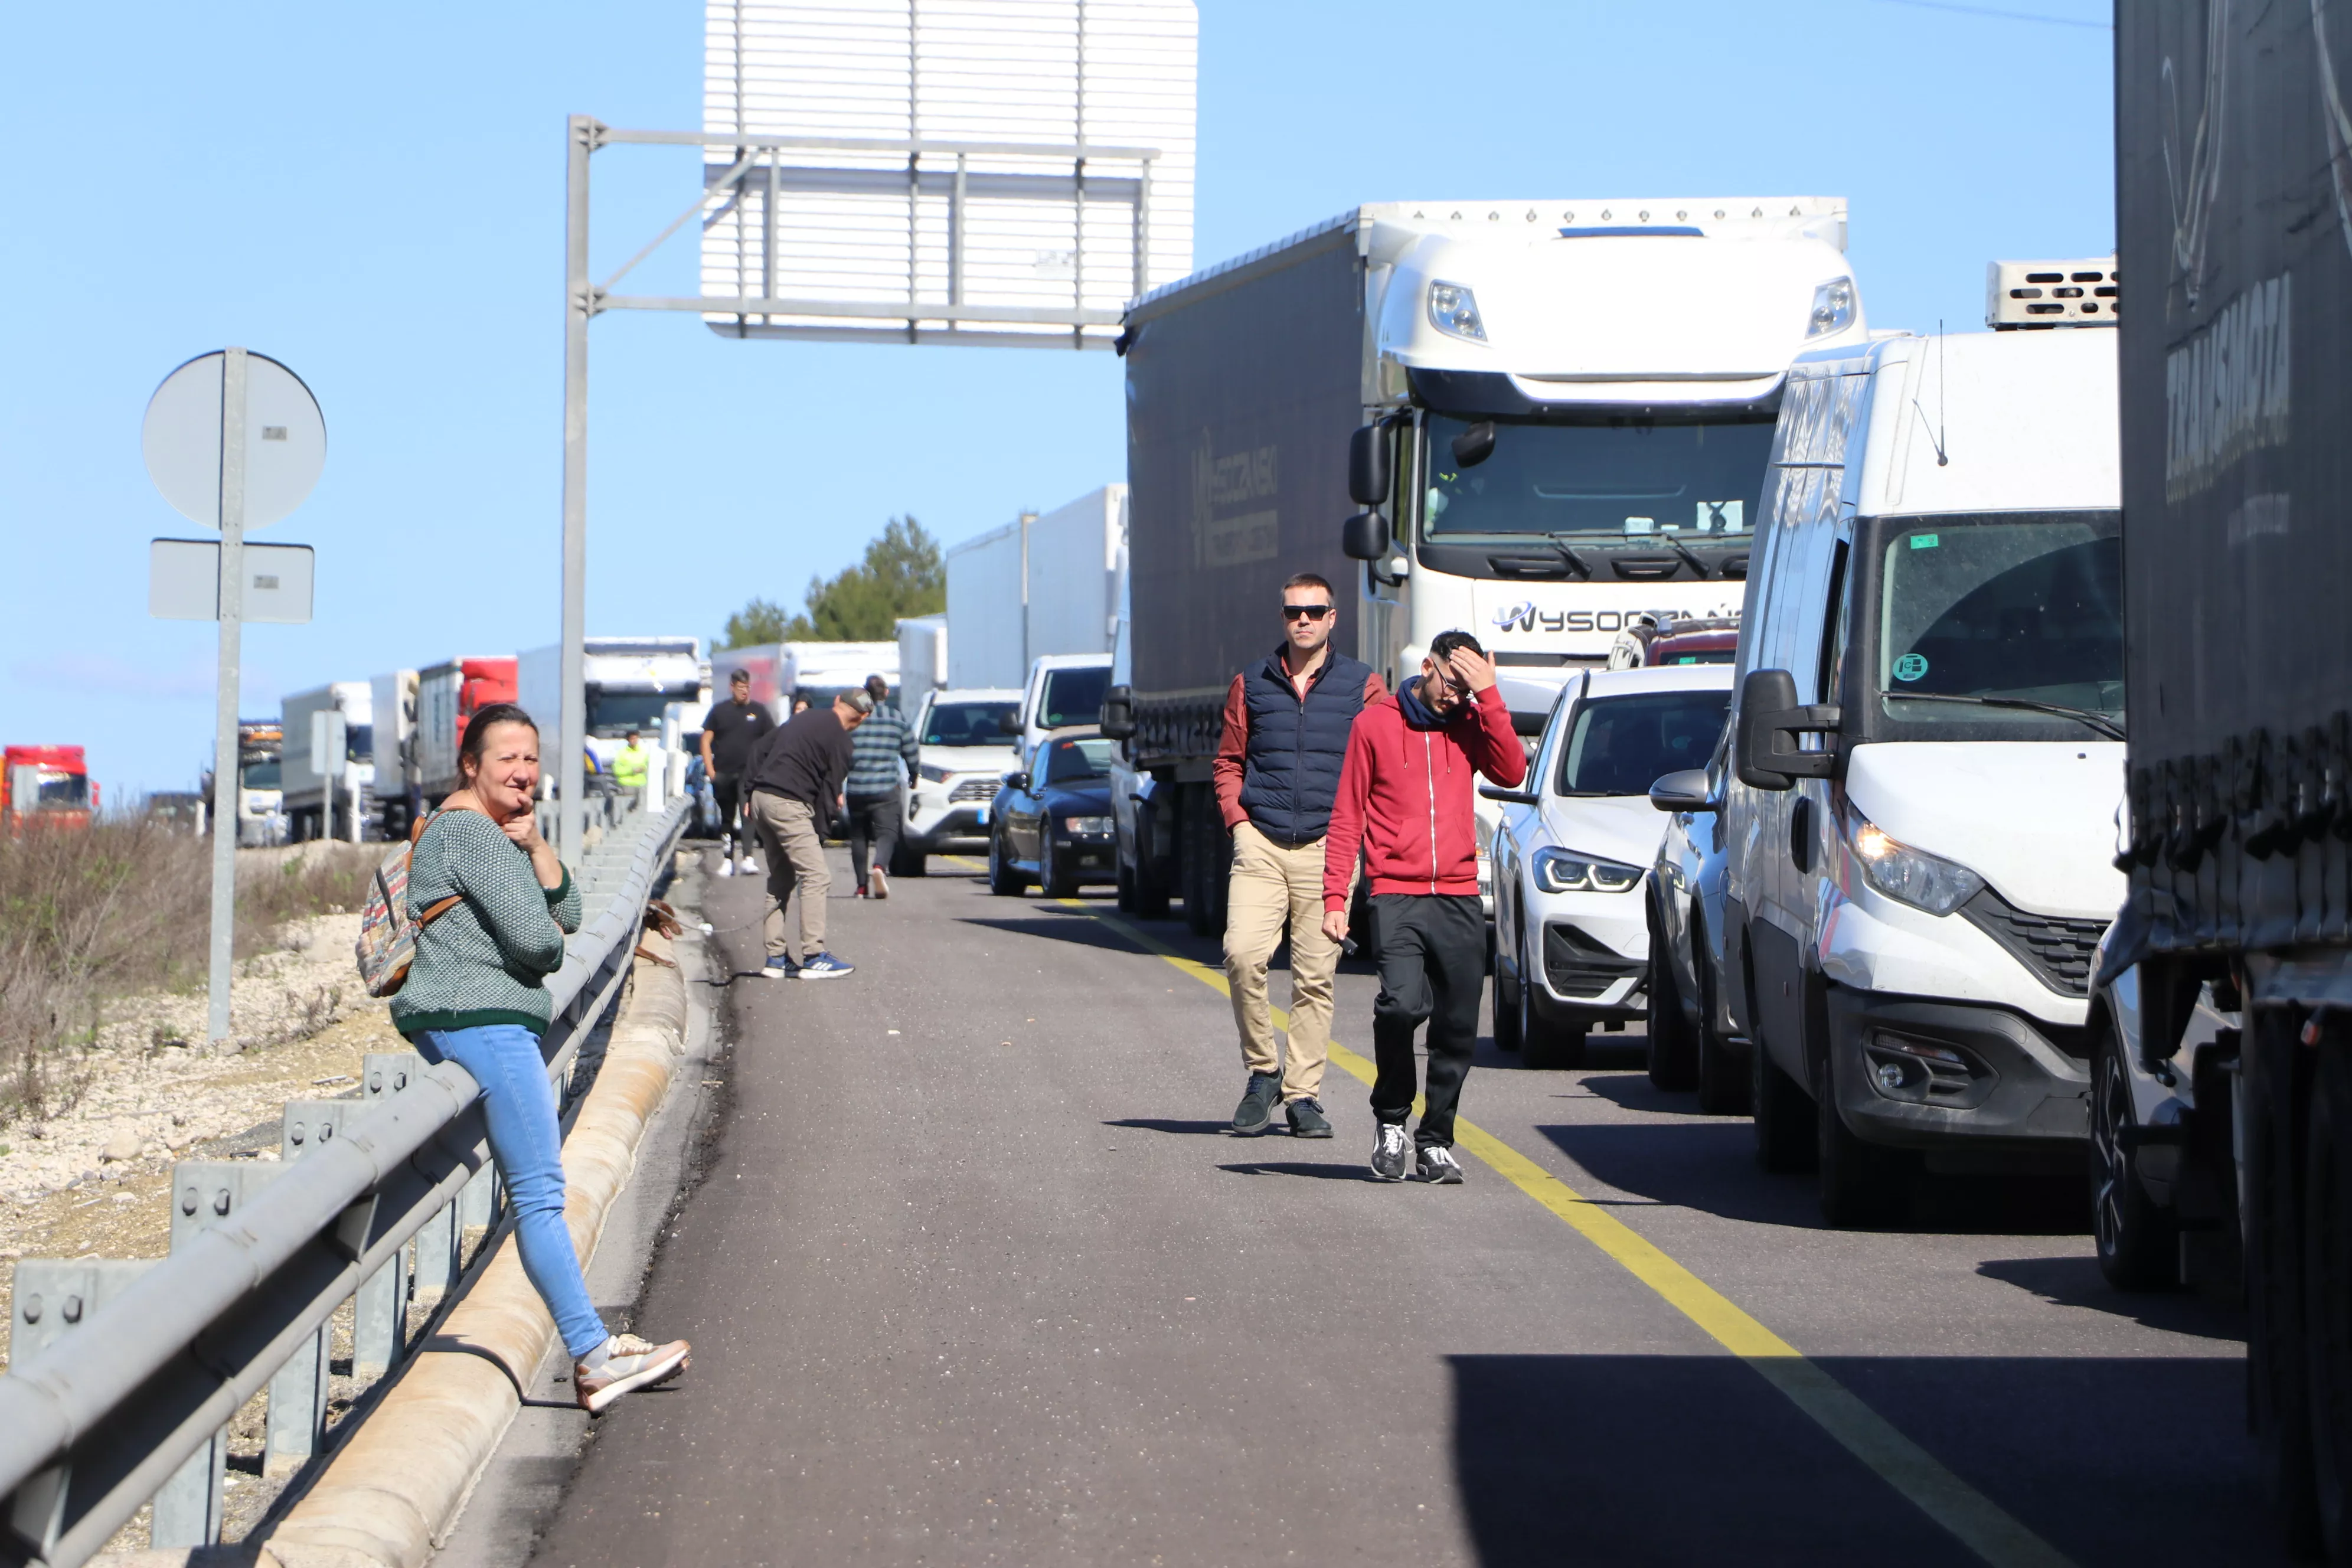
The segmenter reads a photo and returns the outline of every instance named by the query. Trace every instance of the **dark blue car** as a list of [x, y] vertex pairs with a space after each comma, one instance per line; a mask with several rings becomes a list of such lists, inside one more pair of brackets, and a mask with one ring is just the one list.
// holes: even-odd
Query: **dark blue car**
[[1048, 897], [1071, 897], [1084, 885], [1115, 883], [1118, 872], [1109, 772], [1113, 742], [1092, 728], [1054, 731], [1036, 746], [1029, 771], [1009, 773], [990, 813], [989, 882], [992, 893], [1015, 897], [1034, 881]]

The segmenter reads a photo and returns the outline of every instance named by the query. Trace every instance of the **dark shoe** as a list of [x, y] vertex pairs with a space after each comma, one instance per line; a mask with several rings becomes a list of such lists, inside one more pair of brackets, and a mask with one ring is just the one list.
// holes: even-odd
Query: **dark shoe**
[[1416, 1178], [1423, 1182], [1439, 1184], [1458, 1184], [1464, 1181], [1464, 1173], [1449, 1147], [1433, 1145], [1420, 1149], [1416, 1164]]
[[1270, 1123], [1274, 1107], [1279, 1097], [1280, 1080], [1278, 1075], [1254, 1073], [1250, 1076], [1244, 1093], [1232, 1120], [1232, 1131], [1236, 1134], [1254, 1135], [1264, 1131]]
[[1334, 1136], [1333, 1129], [1318, 1102], [1312, 1098], [1290, 1101], [1286, 1109], [1292, 1136], [1300, 1138], [1327, 1139]]
[[1387, 1182], [1402, 1182], [1405, 1178], [1405, 1170], [1411, 1142], [1403, 1124], [1382, 1122], [1378, 1128], [1376, 1144], [1370, 1162], [1370, 1169], [1376, 1179]]

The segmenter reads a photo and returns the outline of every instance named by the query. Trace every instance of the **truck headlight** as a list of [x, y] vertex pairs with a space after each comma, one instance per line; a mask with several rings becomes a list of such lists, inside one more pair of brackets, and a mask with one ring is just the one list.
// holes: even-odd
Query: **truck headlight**
[[1962, 865], [1902, 844], [1856, 812], [1849, 817], [1849, 842], [1869, 884], [1889, 898], [1937, 916], [1948, 915], [1972, 898], [1986, 886], [1981, 877]]
[[1628, 891], [1639, 885], [1643, 873], [1636, 868], [1548, 847], [1538, 850], [1532, 859], [1533, 877], [1538, 889], [1547, 892], [1593, 891], [1613, 893]]
[[1429, 286], [1428, 312], [1433, 325], [1441, 331], [1468, 341], [1485, 342], [1486, 337], [1473, 291], [1465, 287], [1444, 281], [1433, 281]]
[[1066, 830], [1073, 836], [1109, 835], [1114, 829], [1114, 818], [1105, 816], [1071, 816], [1064, 818]]
[[1806, 337], [1811, 338], [1835, 333], [1850, 326], [1853, 321], [1856, 303], [1854, 288], [1851, 277], [1836, 279], [1817, 287], [1810, 314]]

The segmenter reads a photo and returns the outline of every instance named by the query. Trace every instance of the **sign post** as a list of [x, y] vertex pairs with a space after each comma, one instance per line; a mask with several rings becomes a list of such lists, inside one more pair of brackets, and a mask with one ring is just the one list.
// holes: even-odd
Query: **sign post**
[[208, 1038], [216, 1046], [230, 1038], [238, 775], [237, 722], [246, 581], [245, 532], [280, 520], [308, 497], [324, 463], [325, 430], [317, 404], [299, 377], [275, 360], [234, 347], [192, 359], [168, 376], [150, 400], [142, 429], [142, 450], [151, 478], [166, 500], [185, 517], [220, 529], [216, 609], [218, 639], [209, 979]]

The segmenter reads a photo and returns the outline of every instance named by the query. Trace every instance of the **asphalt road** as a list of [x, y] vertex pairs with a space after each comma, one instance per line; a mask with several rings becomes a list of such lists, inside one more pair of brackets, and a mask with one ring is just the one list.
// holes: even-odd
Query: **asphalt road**
[[[1485, 1045], [1465, 1090], [1465, 1185], [1372, 1183], [1366, 1087], [1335, 1065], [1325, 1085], [1336, 1141], [1234, 1140], [1223, 1130], [1244, 1080], [1227, 1004], [1196, 963], [1217, 955], [1173, 922], [1126, 925], [1107, 899], [1005, 900], [940, 861], [883, 904], [834, 900], [830, 945], [860, 970], [824, 984], [760, 980], [756, 930], [719, 939], [733, 958], [731, 1097], [709, 1175], [662, 1246], [638, 1322], [696, 1341], [695, 1366], [678, 1387], [626, 1401], [599, 1425], [537, 1561], [551, 1564], [1171, 1563], [2248, 1563], [2278, 1560], [2242, 1426], [2242, 1315], [2191, 1296], [2117, 1297], [2097, 1277], [2074, 1185], [1934, 1177], [1900, 1230], [1839, 1234], [1819, 1226], [1808, 1178], [1761, 1175], [1745, 1121], [1706, 1118], [1646, 1083], [1637, 1035], [1600, 1037], [1587, 1069], [1534, 1072]], [[1340, 981], [1339, 1040], [1368, 1055], [1372, 976], [1353, 964]], [[713, 880], [708, 918], [722, 928], [750, 918], [756, 887]]]

